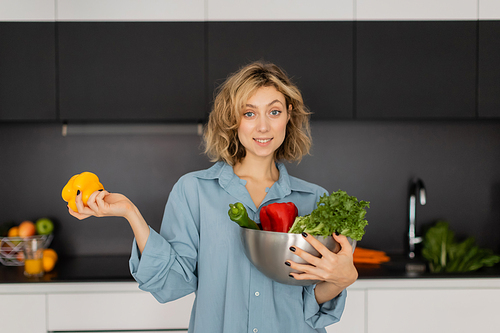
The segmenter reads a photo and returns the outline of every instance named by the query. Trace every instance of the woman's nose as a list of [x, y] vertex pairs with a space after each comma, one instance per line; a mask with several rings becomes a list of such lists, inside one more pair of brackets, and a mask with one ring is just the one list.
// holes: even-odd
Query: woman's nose
[[268, 117], [259, 117], [258, 120], [257, 126], [257, 130], [261, 132], [267, 132], [269, 129], [269, 122], [267, 118]]

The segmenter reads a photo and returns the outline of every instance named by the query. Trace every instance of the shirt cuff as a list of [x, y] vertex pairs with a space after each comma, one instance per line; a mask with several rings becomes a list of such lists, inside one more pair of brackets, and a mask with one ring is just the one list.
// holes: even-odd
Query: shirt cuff
[[340, 321], [345, 306], [345, 302], [347, 294], [347, 290], [344, 289], [340, 294], [331, 300], [319, 305], [316, 300], [314, 292], [315, 285], [304, 287], [304, 313], [306, 322], [313, 328], [323, 328]]
[[150, 227], [150, 232], [142, 254], [140, 252], [135, 238], [134, 237], [129, 264], [130, 271], [135, 280], [139, 283], [139, 287], [144, 290], [151, 291], [162, 288], [161, 286], [156, 284], [158, 276], [158, 265], [168, 265], [171, 260], [171, 246], [163, 237]]

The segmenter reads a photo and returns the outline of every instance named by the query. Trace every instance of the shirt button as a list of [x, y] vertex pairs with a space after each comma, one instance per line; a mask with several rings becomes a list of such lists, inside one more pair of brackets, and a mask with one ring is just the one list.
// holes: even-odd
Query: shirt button
[[261, 294], [258, 292], [259, 291], [255, 292], [255, 296], [259, 296]]
[[255, 327], [253, 330], [254, 333], [257, 333], [258, 331], [257, 327], [256, 329]]

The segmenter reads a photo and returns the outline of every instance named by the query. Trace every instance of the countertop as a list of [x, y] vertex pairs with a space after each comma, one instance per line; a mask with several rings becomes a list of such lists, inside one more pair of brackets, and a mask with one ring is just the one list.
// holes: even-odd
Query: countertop
[[[61, 258], [52, 272], [46, 274], [40, 278], [28, 278], [23, 275], [23, 266], [6, 266], [0, 265], [0, 283], [29, 283], [38, 282], [42, 283], [61, 282], [134, 282], [129, 270], [129, 255], [125, 256], [91, 256], [68, 258]], [[377, 265], [357, 265], [359, 276], [359, 280], [378, 279], [426, 279], [459, 278], [500, 278], [500, 263], [493, 267], [487, 267], [471, 273], [449, 274], [435, 274], [427, 272], [406, 272], [401, 266], [398, 260], [393, 260], [392, 263]], [[397, 256], [390, 257], [397, 259]]]
[[21, 266], [6, 266], [0, 265], [0, 283], [13, 283], [52, 282], [129, 282], [135, 281], [130, 273], [128, 264], [129, 256], [83, 256], [81, 257], [60, 258], [53, 271], [47, 273], [42, 277], [25, 277], [23, 273], [25, 267]]

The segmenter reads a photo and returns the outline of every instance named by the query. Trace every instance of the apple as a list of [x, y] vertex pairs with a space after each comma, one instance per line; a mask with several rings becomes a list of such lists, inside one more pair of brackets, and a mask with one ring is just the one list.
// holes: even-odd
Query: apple
[[37, 220], [35, 224], [36, 226], [36, 230], [37, 234], [42, 235], [48, 235], [52, 233], [54, 228], [54, 224], [53, 223], [50, 219], [46, 218], [41, 218]]

